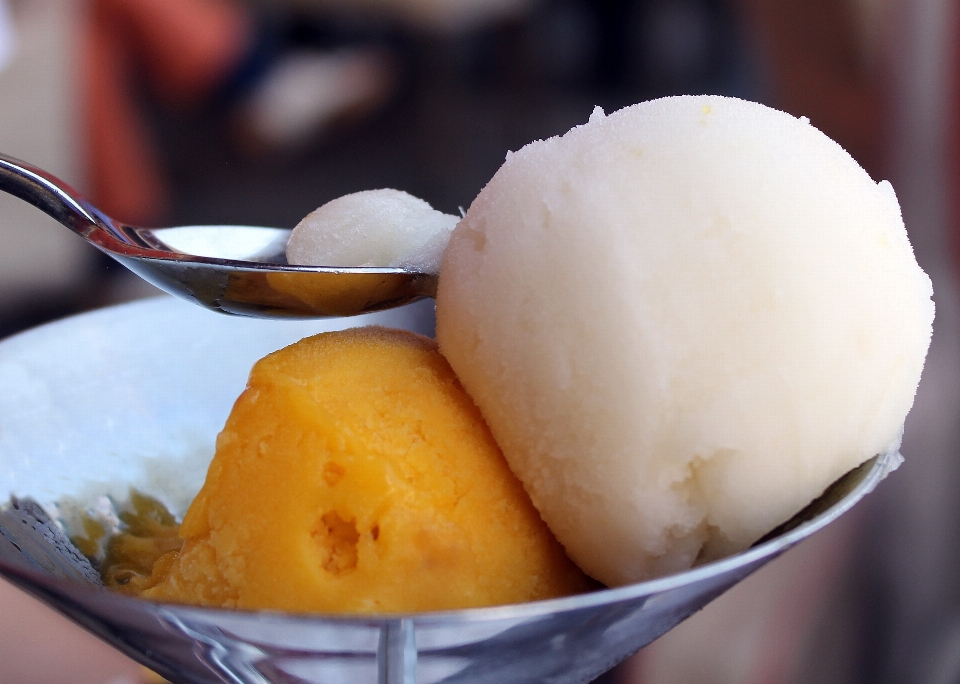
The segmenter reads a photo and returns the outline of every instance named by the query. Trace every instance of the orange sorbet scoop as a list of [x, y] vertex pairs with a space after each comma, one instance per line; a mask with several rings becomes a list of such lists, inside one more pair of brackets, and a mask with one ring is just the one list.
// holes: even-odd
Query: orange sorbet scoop
[[185, 542], [181, 551], [160, 558], [144, 598], [221, 607], [309, 612], [381, 613], [466, 608], [544, 599], [588, 590], [590, 583], [566, 556], [506, 464], [482, 417], [431, 339], [376, 327], [316, 335], [258, 361], [220, 436], [206, 482], [185, 516], [180, 533]]

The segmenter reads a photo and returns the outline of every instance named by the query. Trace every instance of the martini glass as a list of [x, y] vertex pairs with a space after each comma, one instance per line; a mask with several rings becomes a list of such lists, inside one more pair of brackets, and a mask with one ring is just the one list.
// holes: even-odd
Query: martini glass
[[103, 590], [86, 560], [68, 542], [61, 527], [72, 507], [102, 506], [108, 497], [124, 499], [131, 486], [159, 498], [180, 516], [201, 484], [218, 433], [255, 359], [310, 334], [368, 323], [410, 328], [429, 326], [431, 302], [345, 319], [275, 321], [215, 316], [172, 298], [162, 297], [73, 317], [3, 340], [0, 350], [0, 496], [15, 498], [0, 514], [0, 575], [150, 668], [177, 683], [418, 684], [577, 684], [591, 680], [675, 626], [731, 586], [847, 511], [900, 462], [897, 452], [880, 455], [842, 478], [805, 511], [743, 553], [661, 579], [554, 600], [470, 610], [360, 617], [233, 611], [153, 603]]

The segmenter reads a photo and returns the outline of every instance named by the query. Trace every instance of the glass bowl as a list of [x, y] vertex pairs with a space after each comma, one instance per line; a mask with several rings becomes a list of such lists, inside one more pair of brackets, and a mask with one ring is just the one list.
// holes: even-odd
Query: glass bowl
[[560, 599], [480, 609], [376, 617], [310, 616], [265, 612], [231, 611], [152, 603], [111, 593], [90, 580], [90, 569], [65, 540], [60, 523], [73, 502], [95, 506], [107, 496], [125, 498], [131, 486], [161, 498], [180, 515], [202, 482], [215, 440], [256, 359], [312, 333], [374, 323], [417, 330], [430, 327], [432, 301], [351, 319], [281, 322], [219, 316], [187, 303], [164, 297], [105, 309], [56, 322], [0, 341], [0, 575], [171, 681], [188, 683], [463, 684], [575, 684], [589, 681], [654, 640], [740, 580], [845, 512], [900, 462], [896, 451], [878, 456], [843, 478], [793, 521], [742, 554], [661, 579]]

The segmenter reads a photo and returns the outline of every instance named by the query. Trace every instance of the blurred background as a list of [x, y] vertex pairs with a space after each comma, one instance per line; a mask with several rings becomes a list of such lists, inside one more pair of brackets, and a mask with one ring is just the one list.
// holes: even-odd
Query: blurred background
[[[906, 464], [854, 513], [755, 575], [604, 678], [605, 683], [960, 682], [960, 323], [954, 278], [960, 250], [956, 243], [960, 61], [956, 2], [933, 0], [0, 0], [0, 150], [46, 169], [80, 189], [108, 214], [135, 225], [246, 224], [291, 227], [320, 204], [345, 193], [381, 187], [402, 188], [450, 214], [467, 207], [510, 150], [585, 122], [595, 104], [610, 110], [662, 95], [712, 93], [757, 100], [809, 119], [848, 150], [875, 179], [888, 178], [897, 190], [919, 262], [933, 279], [938, 310], [933, 344], [903, 447]], [[63, 315], [157, 293], [24, 202], [2, 195], [0, 199], [0, 337]], [[0, 684], [132, 684], [149, 680], [146, 672], [9, 586], [0, 582]]]

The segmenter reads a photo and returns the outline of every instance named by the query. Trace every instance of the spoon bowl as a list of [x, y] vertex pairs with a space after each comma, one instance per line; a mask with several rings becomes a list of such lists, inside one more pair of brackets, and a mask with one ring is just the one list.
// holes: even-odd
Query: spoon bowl
[[148, 602], [105, 591], [59, 530], [72, 506], [96, 508], [125, 497], [130, 486], [157, 497], [179, 516], [201, 484], [216, 437], [256, 358], [316, 332], [372, 323], [416, 329], [431, 309], [429, 301], [358, 318], [278, 322], [214, 316], [165, 296], [73, 317], [0, 341], [0, 502], [15, 496], [19, 503], [0, 507], [0, 574], [174, 683], [445, 684], [579, 684], [589, 681], [653, 640], [746, 576], [841, 515], [867, 493], [899, 462], [896, 451], [879, 456], [847, 475], [804, 512], [743, 553], [661, 579], [554, 600], [479, 609], [400, 615], [346, 616], [230, 611]]
[[70, 186], [42, 170], [8, 156], [0, 155], [0, 189], [32, 204], [161, 290], [212, 310], [228, 314], [266, 318], [312, 318], [353, 315], [388, 309], [435, 295], [437, 276], [398, 268], [297, 266], [286, 263], [285, 248], [290, 229], [243, 226], [188, 226], [153, 229], [125, 225], [105, 215]]

